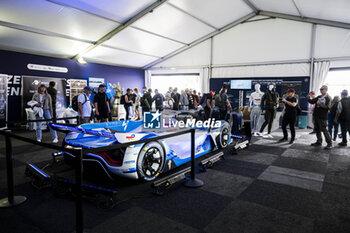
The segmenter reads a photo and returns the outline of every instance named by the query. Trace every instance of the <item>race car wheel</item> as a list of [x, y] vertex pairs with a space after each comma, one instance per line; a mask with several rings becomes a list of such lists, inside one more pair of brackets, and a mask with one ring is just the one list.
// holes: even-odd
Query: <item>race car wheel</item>
[[221, 130], [219, 135], [218, 135], [216, 139], [218, 147], [220, 148], [224, 148], [227, 147], [230, 137], [230, 130], [228, 125], [224, 125]]
[[156, 142], [151, 142], [144, 145], [144, 146], [141, 150], [138, 157], [137, 166], [137, 170], [140, 178], [149, 181], [153, 180], [159, 175], [163, 168], [165, 163], [165, 155], [164, 150], [160, 143]]

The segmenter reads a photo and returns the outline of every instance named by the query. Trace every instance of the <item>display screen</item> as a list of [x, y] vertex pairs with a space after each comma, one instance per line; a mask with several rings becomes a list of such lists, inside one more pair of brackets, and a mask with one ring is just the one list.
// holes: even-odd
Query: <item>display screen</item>
[[247, 80], [243, 79], [245, 80], [231, 80], [231, 89], [246, 90], [251, 90], [252, 86], [252, 80]]

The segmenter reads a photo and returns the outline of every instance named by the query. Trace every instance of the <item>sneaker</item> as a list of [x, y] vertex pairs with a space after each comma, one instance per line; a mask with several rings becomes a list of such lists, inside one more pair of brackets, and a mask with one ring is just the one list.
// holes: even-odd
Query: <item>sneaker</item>
[[336, 138], [333, 138], [333, 141], [336, 141]]
[[258, 137], [259, 136], [263, 136], [264, 134], [260, 132], [257, 132]]
[[264, 135], [263, 138], [272, 138], [274, 137], [270, 134], [266, 134], [268, 135]]
[[284, 142], [288, 140], [287, 138], [283, 138], [278, 141], [280, 143]]
[[51, 142], [54, 143], [58, 143], [58, 138], [56, 138]]
[[347, 143], [345, 142], [341, 142], [337, 144], [340, 146], [347, 146]]
[[37, 142], [41, 142], [41, 139], [37, 139]]
[[314, 142], [316, 143], [312, 143], [311, 146], [321, 146], [323, 144], [319, 142]]
[[328, 146], [324, 147], [324, 149], [328, 150], [332, 148], [334, 146], [330, 145], [326, 145]]
[[294, 140], [290, 140], [289, 144], [293, 144], [294, 142]]
[[256, 132], [254, 132], [253, 136], [258, 136], [260, 135]]

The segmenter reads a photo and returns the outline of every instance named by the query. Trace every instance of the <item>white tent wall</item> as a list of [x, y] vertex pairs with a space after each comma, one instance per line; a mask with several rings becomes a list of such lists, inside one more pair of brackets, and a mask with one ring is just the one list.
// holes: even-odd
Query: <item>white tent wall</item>
[[297, 64], [287, 64], [265, 65], [244, 66], [238, 67], [220, 67], [212, 69], [212, 78], [232, 78], [237, 77], [241, 78], [246, 77], [286, 77], [309, 76], [310, 68], [309, 63], [299, 63]]
[[278, 19], [267, 19], [267, 20], [245, 23], [237, 26], [215, 37], [214, 36], [213, 53], [213, 65], [233, 64], [238, 63], [260, 62], [305, 59], [310, 59], [311, 24]]
[[173, 67], [177, 67], [182, 66], [186, 67], [197, 66], [208, 66], [210, 65], [210, 61], [211, 45], [210, 39], [207, 40], [169, 59], [156, 65], [155, 68], [166, 67], [170, 68]]
[[317, 25], [316, 30], [315, 56], [315, 58], [322, 58], [343, 57], [350, 56], [350, 30], [331, 27], [319, 25]]

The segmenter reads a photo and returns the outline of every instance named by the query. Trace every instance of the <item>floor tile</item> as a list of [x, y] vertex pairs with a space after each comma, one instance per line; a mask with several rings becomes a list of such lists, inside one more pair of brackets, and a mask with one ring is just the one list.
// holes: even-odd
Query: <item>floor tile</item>
[[204, 186], [201, 188], [207, 191], [234, 198], [236, 197], [248, 187], [254, 180], [254, 179], [224, 172], [219, 171], [211, 169], [208, 169], [207, 172], [199, 173], [196, 177], [204, 181], [205, 181]]
[[324, 175], [315, 173], [308, 172], [292, 169], [273, 166], [269, 166], [258, 178], [258, 179], [276, 183], [288, 185], [309, 190], [321, 192], [324, 178]]
[[305, 159], [299, 159], [287, 157], [281, 157], [277, 159], [271, 164], [274, 166], [289, 168], [303, 171], [316, 173], [325, 174], [327, 170], [327, 163], [323, 162], [314, 161]]
[[286, 212], [281, 211], [253, 203], [239, 200], [235, 200], [230, 204], [205, 228], [205, 232], [216, 233], [228, 232], [233, 233], [275, 233], [301, 233], [299, 232], [310, 233], [313, 231], [313, 220], [305, 217]]
[[240, 199], [245, 201], [252, 202], [276, 209], [281, 210], [279, 211], [289, 212], [311, 218], [315, 217], [319, 210], [319, 208], [321, 193], [304, 189], [294, 187], [260, 180], [256, 180], [242, 193], [237, 197]]

